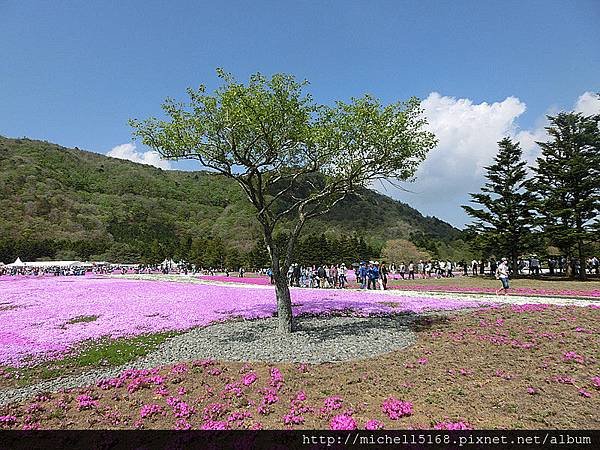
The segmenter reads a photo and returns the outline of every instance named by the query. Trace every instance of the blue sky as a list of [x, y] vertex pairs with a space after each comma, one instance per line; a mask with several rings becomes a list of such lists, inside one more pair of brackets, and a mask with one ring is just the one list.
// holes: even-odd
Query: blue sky
[[[560, 1], [265, 1], [173, 2], [144, 1], [60, 2], [0, 1], [0, 135], [35, 138], [104, 153], [118, 147], [112, 154], [154, 162], [143, 146], [133, 147], [127, 119], [160, 114], [159, 105], [167, 95], [184, 100], [185, 88], [201, 84], [216, 87], [215, 67], [222, 67], [244, 80], [251, 72], [288, 72], [311, 81], [310, 91], [322, 104], [369, 92], [389, 102], [415, 95], [425, 100], [433, 130], [443, 136], [436, 154], [420, 173], [411, 195], [390, 189], [385, 193], [459, 226], [467, 220], [460, 206], [480, 184], [483, 167], [495, 153], [495, 142], [506, 133], [522, 139], [527, 158], [535, 158], [535, 139], [543, 136], [544, 114], [577, 107], [586, 113], [600, 107], [588, 93], [600, 91], [600, 1]], [[190, 163], [169, 165], [173, 168], [194, 168]]]

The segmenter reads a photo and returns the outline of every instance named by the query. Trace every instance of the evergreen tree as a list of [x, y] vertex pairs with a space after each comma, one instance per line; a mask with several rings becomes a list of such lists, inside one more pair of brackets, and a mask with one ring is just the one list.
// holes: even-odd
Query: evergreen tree
[[483, 209], [476, 209], [470, 206], [462, 206], [469, 215], [476, 219], [468, 228], [477, 235], [478, 241], [489, 253], [493, 253], [497, 256], [504, 255], [509, 256], [513, 270], [516, 271], [519, 256], [531, 247], [531, 230], [534, 224], [533, 214], [531, 210], [534, 195], [526, 189], [528, 181], [525, 161], [522, 160], [522, 151], [518, 142], [513, 143], [510, 138], [504, 138], [498, 143], [499, 150], [493, 164], [485, 168], [487, 181], [481, 189], [480, 193], [470, 194], [472, 203], [483, 205]]
[[572, 261], [579, 260], [580, 267], [579, 278], [585, 279], [586, 255], [586, 243], [592, 239], [592, 224], [600, 209], [600, 136], [599, 127], [600, 115], [588, 116], [572, 113], [561, 113], [554, 117], [549, 116], [550, 125], [546, 129], [551, 138], [549, 142], [539, 143], [543, 153], [538, 159], [534, 186], [538, 199], [536, 208], [541, 216], [541, 221], [544, 232], [551, 244], [559, 248], [568, 259], [568, 275], [572, 274]]

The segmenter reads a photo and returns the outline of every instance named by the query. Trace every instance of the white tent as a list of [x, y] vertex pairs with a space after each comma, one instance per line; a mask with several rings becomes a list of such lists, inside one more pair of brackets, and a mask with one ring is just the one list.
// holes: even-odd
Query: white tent
[[6, 265], [9, 267], [22, 267], [26, 265], [21, 261], [20, 257], [19, 256], [13, 263]]

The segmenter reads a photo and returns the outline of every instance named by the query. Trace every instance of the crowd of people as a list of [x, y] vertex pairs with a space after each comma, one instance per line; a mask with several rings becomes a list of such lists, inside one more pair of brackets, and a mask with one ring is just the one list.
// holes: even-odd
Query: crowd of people
[[[362, 289], [387, 289], [388, 278], [407, 280], [454, 277], [458, 275], [467, 276], [497, 276], [499, 267], [503, 260], [491, 260], [480, 260], [474, 259], [470, 262], [446, 260], [424, 260], [395, 263], [388, 265], [384, 262], [373, 261], [356, 263], [348, 266], [344, 263], [303, 266], [293, 263], [286, 274], [289, 286], [312, 288], [337, 288], [342, 289], [347, 287], [349, 274]], [[98, 274], [172, 274], [195, 275], [215, 275], [222, 272], [228, 277], [234, 274], [243, 278], [247, 270], [243, 267], [233, 270], [225, 268], [202, 268], [187, 264], [160, 264], [152, 265], [132, 264], [86, 263], [81, 265], [73, 264], [66, 266], [47, 263], [43, 266], [27, 265], [0, 265], [0, 275], [57, 276], [81, 276], [87, 273]], [[543, 262], [536, 254], [526, 258], [519, 258], [516, 271], [507, 263], [508, 271], [511, 277], [521, 275], [539, 276], [543, 273], [549, 275], [565, 275], [568, 263], [565, 257], [551, 257]], [[587, 259], [585, 270], [588, 275], [600, 275], [600, 260], [596, 255]], [[581, 269], [579, 260], [571, 258], [571, 273], [576, 277]], [[272, 269], [267, 268], [250, 270], [261, 275], [269, 276], [274, 284]]]

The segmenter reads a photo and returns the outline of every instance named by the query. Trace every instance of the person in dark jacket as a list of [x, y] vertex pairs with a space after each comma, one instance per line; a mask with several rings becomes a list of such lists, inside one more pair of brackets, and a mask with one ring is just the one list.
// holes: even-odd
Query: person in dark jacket
[[361, 289], [365, 289], [367, 285], [367, 278], [368, 270], [364, 261], [361, 261], [360, 266], [358, 270], [358, 274], [360, 279], [360, 287]]
[[386, 265], [385, 262], [382, 262], [379, 270], [382, 284], [383, 290], [387, 289], [387, 285], [388, 279], [387, 274], [388, 276], [388, 270]]

